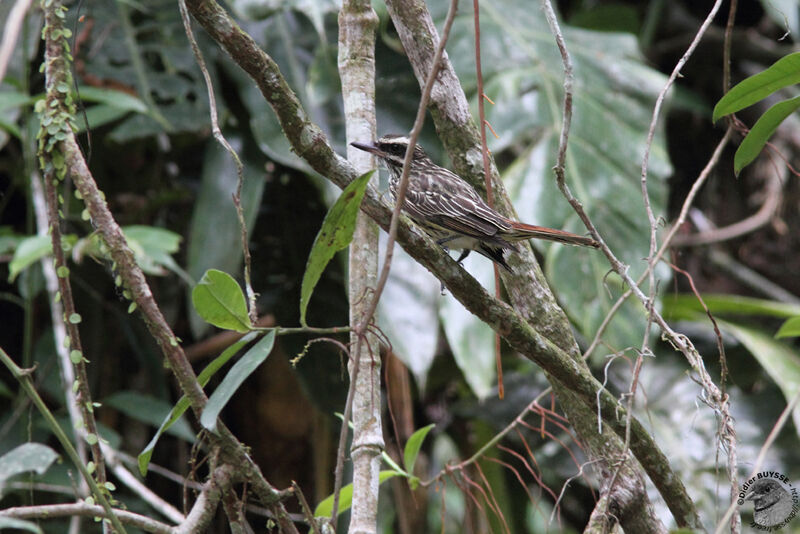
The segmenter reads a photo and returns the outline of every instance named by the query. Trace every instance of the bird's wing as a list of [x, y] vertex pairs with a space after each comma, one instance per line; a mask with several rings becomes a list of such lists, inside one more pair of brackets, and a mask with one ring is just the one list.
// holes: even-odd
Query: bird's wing
[[488, 206], [472, 187], [452, 172], [440, 168], [438, 174], [434, 177], [427, 175], [418, 178], [421, 182], [408, 190], [404, 207], [413, 218], [433, 223], [447, 230], [479, 238], [494, 237], [501, 230], [508, 230], [511, 226], [508, 220], [502, 217]]

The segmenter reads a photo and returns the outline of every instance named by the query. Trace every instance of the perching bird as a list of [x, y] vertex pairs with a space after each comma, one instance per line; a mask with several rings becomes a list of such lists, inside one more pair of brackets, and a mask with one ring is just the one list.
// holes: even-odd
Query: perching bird
[[[564, 231], [512, 221], [496, 212], [479, 195], [473, 187], [453, 172], [434, 163], [420, 146], [416, 144], [410, 165], [409, 182], [403, 207], [404, 211], [440, 245], [463, 250], [459, 262], [474, 250], [490, 259], [507, 270], [511, 271], [504, 255], [507, 250], [519, 251], [515, 242], [531, 239], [542, 239], [575, 245], [599, 247], [599, 243], [593, 239]], [[387, 135], [372, 143], [350, 143], [354, 147], [375, 154], [386, 164], [390, 173], [390, 191], [395, 199], [402, 172], [404, 158], [409, 142], [407, 136]]]

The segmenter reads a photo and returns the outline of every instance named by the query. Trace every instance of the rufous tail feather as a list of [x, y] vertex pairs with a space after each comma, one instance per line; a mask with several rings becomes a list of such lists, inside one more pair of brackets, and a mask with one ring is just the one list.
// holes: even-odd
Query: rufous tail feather
[[598, 242], [591, 238], [560, 230], [513, 221], [509, 221], [514, 231], [503, 237], [510, 241], [517, 241], [529, 239], [541, 239], [559, 242], [567, 244], [586, 246], [596, 248], [600, 246]]

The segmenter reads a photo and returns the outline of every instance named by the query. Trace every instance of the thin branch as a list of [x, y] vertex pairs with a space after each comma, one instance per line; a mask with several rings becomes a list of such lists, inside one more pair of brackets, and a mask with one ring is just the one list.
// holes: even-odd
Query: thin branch
[[[761, 448], [748, 478], [754, 477], [762, 468], [767, 453], [774, 443], [780, 433], [788, 422], [794, 411], [800, 403], [800, 390], [798, 390], [783, 410], [775, 424], [766, 439]], [[723, 516], [717, 524], [714, 534], [721, 534], [726, 528], [726, 523], [731, 520], [735, 512], [743, 502], [738, 502], [734, 498]]]
[[0, 42], [0, 81], [4, 79], [8, 65], [15, 48], [16, 42], [23, 24], [25, 15], [30, 7], [32, 0], [16, 0], [14, 5], [8, 13], [3, 33], [2, 42]]
[[105, 494], [88, 470], [86, 466], [81, 460], [71, 441], [35, 389], [30, 376], [33, 370], [19, 368], [4, 350], [0, 347], [0, 360], [17, 380], [27, 395], [36, 407], [63, 448], [88, 485], [96, 501], [100, 503], [98, 507], [111, 522], [120, 534], [124, 534], [125, 530], [111, 507]]
[[[69, 349], [65, 343], [67, 335], [66, 326], [63, 319], [64, 311], [60, 299], [55, 297], [60, 289], [55, 267], [50, 257], [44, 257], [40, 263], [48, 294], [55, 349], [57, 354], [65, 402], [71, 425], [76, 437], [75, 443], [78, 454], [84, 464], [88, 462], [85, 437], [85, 430], [81, 423], [81, 415], [73, 388], [75, 377], [74, 367], [70, 360]], [[47, 235], [49, 228], [46, 203], [41, 179], [37, 173], [32, 173], [30, 179], [32, 203], [34, 208], [38, 235]], [[84, 496], [89, 493], [87, 483], [81, 479], [80, 484], [80, 491]]]
[[235, 164], [237, 175], [237, 188], [232, 197], [240, 227], [240, 231], [244, 261], [244, 279], [248, 305], [248, 312], [251, 322], [255, 325], [258, 315], [256, 304], [256, 296], [251, 283], [251, 258], [247, 227], [241, 203], [241, 194], [244, 180], [243, 165], [238, 155], [222, 133], [219, 125], [216, 100], [213, 85], [203, 57], [192, 30], [189, 15], [186, 7], [185, 0], [179, 0], [179, 8], [185, 32], [190, 42], [193, 53], [204, 78], [208, 93], [210, 117], [213, 136], [222, 147], [229, 153]]
[[104, 445], [102, 448], [107, 462], [110, 468], [118, 480], [132, 492], [137, 495], [145, 502], [154, 509], [174, 523], [179, 524], [185, 520], [185, 516], [180, 511], [158, 495], [127, 469], [122, 463], [118, 457], [116, 452], [110, 446]]
[[[479, 0], [473, 0], [473, 14], [475, 37], [475, 58], [479, 116], [481, 143], [481, 151], [487, 199], [487, 204], [494, 209], [494, 196], [491, 177], [491, 170], [488, 153], [486, 129], [487, 123], [485, 116], [485, 99], [481, 61]], [[500, 335], [495, 332], [495, 354], [498, 389], [498, 395], [499, 399], [504, 399], [504, 391]], [[495, 298], [501, 299], [500, 275], [498, 265], [493, 262], [495, 289]]]
[[[602, 388], [585, 366], [578, 366], [570, 354], [534, 328], [508, 305], [493, 298], [479, 283], [460, 268], [454, 259], [445, 254], [426, 236], [400, 217], [398, 222], [397, 239], [414, 258], [433, 273], [467, 309], [504, 336], [511, 347], [536, 362], [588, 406], [594, 406], [597, 391], [603, 420], [619, 435], [624, 435], [624, 425], [620, 425], [617, 416], [625, 416], [613, 396]], [[315, 170], [343, 188], [358, 176], [356, 171], [340, 156], [333, 151], [324, 134], [308, 117], [272, 59], [257, 44], [252, 38], [242, 31], [224, 10], [214, 0], [187, 0], [187, 7], [202, 26], [255, 82], [274, 111], [295, 153], [306, 160]], [[700, 525], [697, 512], [679, 478], [672, 471], [666, 458], [640, 423], [633, 420], [631, 448], [667, 502], [679, 525]], [[385, 230], [389, 229], [391, 213], [378, 192], [368, 186], [361, 208]], [[458, 115], [461, 136], [469, 129], [467, 108], [459, 98]], [[454, 111], [438, 100], [434, 118]], [[450, 80], [454, 74], [448, 61], [447, 73], [440, 75]], [[419, 71], [418, 58], [411, 63]], [[427, 31], [429, 15], [425, 9], [426, 27]], [[443, 141], [451, 140], [449, 131]]]
[[770, 222], [780, 206], [782, 187], [782, 178], [775, 174], [770, 174], [767, 181], [764, 201], [757, 212], [735, 223], [722, 227], [708, 230], [693, 234], [676, 236], [672, 244], [679, 247], [711, 244], [733, 239], [752, 232]]
[[[410, 164], [416, 143], [423, 126], [428, 103], [435, 79], [440, 67], [440, 62], [456, 12], [458, 0], [451, 0], [450, 6], [442, 38], [438, 45], [433, 65], [422, 93], [415, 121], [409, 136], [409, 143], [405, 155], [402, 173], [397, 190], [395, 205], [389, 225], [387, 244], [382, 269], [373, 294], [359, 323], [355, 328], [357, 338], [353, 354], [360, 356], [362, 340], [377, 308], [380, 297], [387, 283], [394, 252], [394, 246], [397, 236], [401, 210], [405, 200], [409, 179]], [[345, 407], [344, 420], [340, 434], [339, 449], [337, 456], [337, 465], [334, 488], [334, 505], [332, 511], [332, 521], [337, 515], [339, 491], [341, 487], [340, 467], [343, 461], [343, 452], [342, 448], [347, 438], [349, 415], [352, 408], [352, 398], [357, 372], [355, 376], [351, 376], [351, 385], [349, 389]], [[354, 369], [359, 367], [355, 364]]]
[[[23, 519], [46, 519], [62, 517], [72, 517], [79, 516], [92, 518], [96, 517], [103, 518], [109, 517], [105, 510], [100, 505], [90, 505], [83, 502], [76, 503], [28, 506], [8, 508], [0, 511], [0, 517]], [[175, 534], [170, 526], [143, 515], [120, 509], [114, 509], [114, 516], [119, 518], [121, 522], [142, 530], [156, 534]]]

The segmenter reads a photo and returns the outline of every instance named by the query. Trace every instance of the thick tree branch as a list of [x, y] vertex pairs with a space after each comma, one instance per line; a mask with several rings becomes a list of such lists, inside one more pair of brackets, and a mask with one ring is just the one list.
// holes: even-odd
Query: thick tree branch
[[[441, 280], [455, 297], [469, 310], [501, 334], [514, 349], [534, 361], [570, 390], [588, 407], [598, 406], [603, 421], [619, 435], [624, 437], [626, 413], [609, 392], [605, 391], [585, 366], [574, 358], [571, 350], [562, 349], [539, 330], [535, 329], [508, 305], [495, 299], [451, 258], [403, 217], [399, 223], [398, 241], [409, 254]], [[333, 151], [319, 127], [311, 122], [274, 62], [230, 17], [214, 0], [189, 0], [186, 5], [200, 24], [254, 81], [274, 110], [283, 129], [295, 152], [302, 157], [318, 172], [343, 188], [356, 177], [356, 172], [347, 162]], [[631, 449], [661, 492], [679, 525], [700, 526], [699, 517], [681, 481], [670, 468], [668, 460], [639, 422], [633, 418], [631, 425]], [[466, 109], [462, 109], [455, 102], [456, 112], [449, 113], [450, 107], [443, 106], [442, 80], [447, 80], [452, 67], [447, 60], [432, 93], [434, 107], [438, 106], [460, 121], [460, 128], [451, 125], [454, 132], [441, 136], [446, 146], [465, 146], [472, 139], [466, 151], [450, 151], [462, 166], [467, 167], [473, 162], [480, 173], [481, 159], [477, 131]], [[361, 208], [384, 229], [388, 229], [391, 213], [374, 188], [368, 188]], [[415, 49], [429, 49], [431, 59], [436, 42], [423, 32], [415, 35]], [[547, 333], [564, 333], [561, 321], [543, 329]], [[410, 10], [406, 16], [414, 20], [428, 13]], [[548, 301], [543, 305], [550, 307], [552, 302]], [[554, 339], [565, 339], [557, 334]]]
[[[114, 263], [113, 268], [119, 275], [124, 295], [135, 303], [142, 312], [149, 331], [162, 350], [184, 393], [190, 401], [194, 413], [199, 419], [207, 399], [177, 339], [160, 310], [125, 238], [109, 209], [87, 166], [69, 123], [69, 70], [63, 24], [63, 7], [59, 1], [48, 2], [46, 39], [47, 47], [46, 62], [47, 100], [40, 110], [50, 118], [50, 125], [40, 133], [41, 157], [45, 174], [51, 182], [56, 177], [70, 176], [86, 206], [89, 218], [103, 240]], [[281, 501], [287, 495], [270, 486], [241, 443], [220, 422], [217, 434], [210, 437], [212, 448], [221, 451], [221, 460], [232, 467], [234, 480], [247, 480], [256, 494], [269, 509], [285, 533], [297, 532]], [[54, 248], [59, 252], [61, 248], [59, 240]]]

